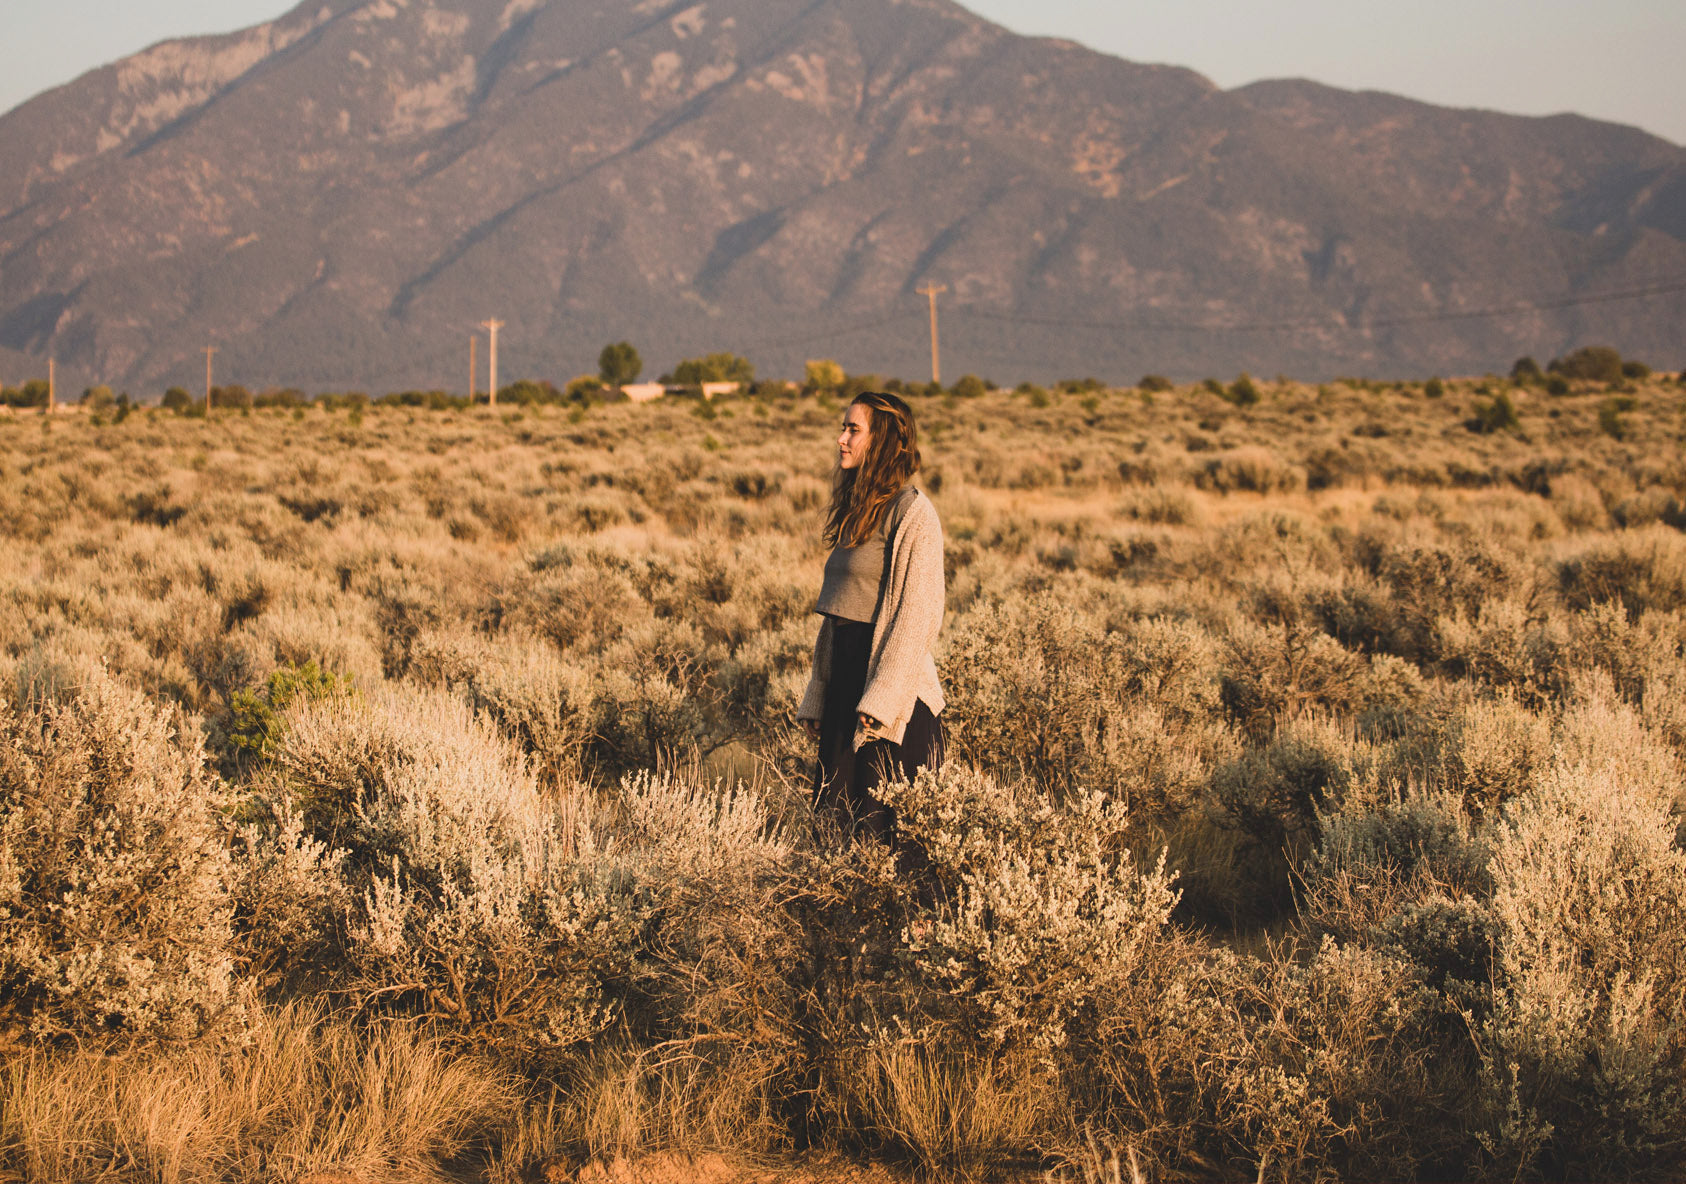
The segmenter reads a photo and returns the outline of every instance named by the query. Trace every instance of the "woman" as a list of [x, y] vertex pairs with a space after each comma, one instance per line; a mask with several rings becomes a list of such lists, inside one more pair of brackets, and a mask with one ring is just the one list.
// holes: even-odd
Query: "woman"
[[814, 652], [812, 676], [796, 715], [820, 743], [815, 808], [835, 817], [845, 831], [894, 842], [894, 812], [872, 795], [882, 781], [912, 778], [920, 767], [939, 768], [944, 754], [943, 696], [932, 652], [944, 611], [945, 591], [941, 526], [932, 503], [910, 483], [921, 463], [913, 414], [905, 402], [890, 394], [871, 392], [858, 396], [847, 408], [838, 442], [838, 466], [824, 537], [832, 545], [816, 610], [823, 618]]

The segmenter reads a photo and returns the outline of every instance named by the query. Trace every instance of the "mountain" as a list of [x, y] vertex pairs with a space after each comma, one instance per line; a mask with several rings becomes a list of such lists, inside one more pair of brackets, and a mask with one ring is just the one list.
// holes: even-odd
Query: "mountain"
[[[310, 0], [277, 21], [231, 35], [167, 42], [39, 96], [0, 119], [0, 346], [146, 392], [203, 375], [203, 346], [217, 344], [219, 379], [320, 389], [464, 386], [472, 326], [501, 318], [501, 375], [563, 378], [592, 369], [603, 342], [632, 339], [655, 369], [704, 350], [743, 351], [766, 373], [798, 374], [804, 357], [834, 356], [851, 368], [920, 377], [929, 363], [923, 284], [940, 283], [945, 375], [1135, 378], [1148, 369], [1180, 375], [1478, 372], [1600, 340], [1659, 365], [1686, 362], [1686, 150], [1636, 130], [1566, 115], [1541, 119], [1456, 110], [1296, 81], [1224, 91], [1189, 70], [1122, 61], [1066, 42], [1017, 36], [944, 0]], [[1647, 299], [1604, 297], [1662, 287]]]

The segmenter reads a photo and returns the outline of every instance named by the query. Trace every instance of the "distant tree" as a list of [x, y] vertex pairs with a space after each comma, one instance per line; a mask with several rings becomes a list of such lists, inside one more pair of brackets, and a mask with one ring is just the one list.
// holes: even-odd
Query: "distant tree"
[[101, 384], [85, 389], [80, 399], [82, 405], [96, 411], [104, 409], [113, 405], [115, 401], [114, 395], [109, 387]]
[[1621, 368], [1622, 376], [1630, 380], [1641, 381], [1650, 377], [1652, 372], [1650, 367], [1641, 361], [1629, 359], [1623, 361]]
[[829, 392], [834, 391], [841, 387], [845, 380], [845, 371], [839, 363], [830, 359], [811, 359], [805, 363], [805, 373], [804, 390], [809, 393]]
[[628, 342], [623, 341], [604, 346], [599, 356], [599, 374], [604, 384], [611, 386], [622, 386], [635, 382], [642, 370], [642, 361], [636, 348]]
[[541, 383], [528, 379], [522, 379], [508, 385], [498, 392], [498, 402], [516, 404], [523, 406], [557, 401], [557, 391], [548, 383]]
[[852, 374], [846, 376], [841, 386], [836, 389], [837, 396], [842, 399], [851, 401], [863, 393], [884, 389], [880, 377], [874, 374]]
[[1516, 360], [1510, 371], [1510, 377], [1517, 385], [1534, 385], [1544, 381], [1545, 376], [1536, 360], [1531, 356], [1526, 355]]
[[1251, 406], [1261, 402], [1262, 395], [1254, 381], [1248, 373], [1244, 372], [1222, 393], [1228, 401], [1239, 407]]
[[165, 409], [180, 415], [194, 406], [195, 401], [192, 395], [183, 388], [174, 385], [164, 393], [160, 405]]
[[602, 394], [606, 386], [623, 385], [609, 382], [599, 376], [587, 375], [580, 375], [569, 381], [564, 389], [566, 400], [577, 403], [584, 403]]
[[11, 406], [19, 408], [38, 408], [46, 406], [49, 393], [49, 386], [45, 380], [31, 379], [20, 388], [11, 390], [8, 394], [8, 402]]
[[1140, 390], [1150, 393], [1166, 392], [1174, 389], [1174, 383], [1168, 377], [1157, 374], [1147, 374], [1142, 377], [1137, 384]]
[[968, 398], [979, 397], [986, 393], [988, 388], [982, 378], [974, 374], [966, 374], [956, 381], [951, 389], [953, 394], [959, 397]]
[[1545, 386], [1547, 393], [1553, 396], [1563, 396], [1571, 393], [1571, 387], [1569, 381], [1560, 374], [1551, 374], [1547, 377]]
[[245, 387], [236, 384], [227, 386], [212, 387], [213, 405], [216, 409], [249, 409], [253, 403], [253, 397]]
[[1547, 369], [1568, 379], [1612, 383], [1622, 380], [1622, 360], [1618, 351], [1608, 346], [1586, 346], [1562, 358], [1554, 359]]
[[1443, 397], [1446, 392], [1445, 382], [1437, 376], [1433, 376], [1424, 383], [1423, 389], [1425, 397], [1436, 399]]
[[687, 359], [676, 366], [672, 375], [674, 381], [679, 384], [694, 385], [711, 382], [738, 382], [747, 387], [755, 381], [754, 366], [744, 357], [727, 352], [717, 352], [695, 359]]

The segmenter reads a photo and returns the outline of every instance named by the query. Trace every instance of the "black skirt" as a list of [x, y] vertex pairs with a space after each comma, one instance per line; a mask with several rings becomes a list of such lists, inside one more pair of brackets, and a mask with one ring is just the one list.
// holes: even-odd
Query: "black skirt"
[[830, 671], [820, 725], [819, 759], [815, 782], [815, 811], [830, 817], [844, 833], [895, 843], [895, 812], [874, 797], [873, 790], [884, 781], [912, 780], [920, 768], [938, 769], [943, 762], [944, 732], [942, 721], [921, 701], [917, 701], [900, 745], [887, 740], [872, 741], [857, 752], [853, 746], [859, 703], [865, 690], [873, 631], [872, 623], [834, 621]]

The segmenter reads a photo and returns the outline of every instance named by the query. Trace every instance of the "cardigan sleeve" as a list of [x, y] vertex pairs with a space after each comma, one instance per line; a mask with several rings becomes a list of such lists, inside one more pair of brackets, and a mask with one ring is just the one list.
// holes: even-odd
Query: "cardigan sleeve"
[[823, 618], [815, 643], [810, 680], [796, 713], [796, 719], [817, 721], [823, 718], [825, 688], [829, 679], [833, 623], [830, 618]]
[[857, 710], [883, 723], [892, 737], [899, 738], [917, 700], [922, 673], [929, 660], [941, 626], [945, 603], [944, 547], [940, 523], [929, 499], [921, 497], [913, 503], [899, 530], [892, 558], [892, 581], [882, 605], [868, 681]]

